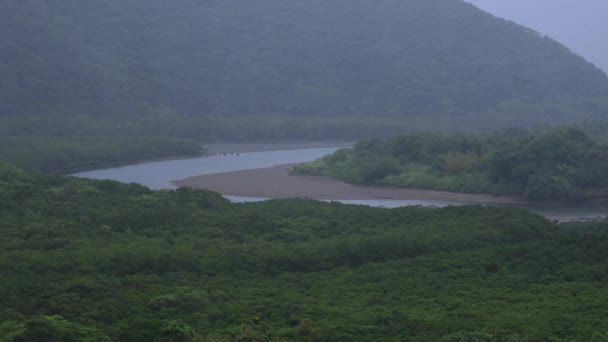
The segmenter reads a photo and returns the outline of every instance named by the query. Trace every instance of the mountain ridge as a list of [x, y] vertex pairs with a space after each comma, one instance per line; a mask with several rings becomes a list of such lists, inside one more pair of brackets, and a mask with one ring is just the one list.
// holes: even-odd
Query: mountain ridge
[[4, 36], [0, 34], [0, 45], [9, 47], [0, 56], [0, 73], [6, 76], [0, 86], [0, 116], [61, 114], [119, 118], [124, 115], [154, 115], [158, 113], [176, 113], [193, 116], [277, 114], [291, 116], [413, 116], [462, 115], [474, 113], [554, 116], [563, 109], [567, 116], [606, 113], [604, 103], [608, 97], [608, 78], [604, 72], [554, 40], [509, 21], [496, 17], [460, 0], [383, 0], [374, 2], [337, 0], [330, 2], [315, 0], [309, 2], [257, 0], [253, 2], [183, 0], [176, 2], [132, 0], [127, 3], [115, 0], [84, 4], [74, 1], [31, 0], [26, 2], [8, 1], [0, 5]]

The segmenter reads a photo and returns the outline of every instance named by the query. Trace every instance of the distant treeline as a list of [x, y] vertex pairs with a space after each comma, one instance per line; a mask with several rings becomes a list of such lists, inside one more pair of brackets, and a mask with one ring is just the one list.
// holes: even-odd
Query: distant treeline
[[0, 137], [0, 163], [13, 165], [27, 170], [53, 174], [73, 172], [82, 170], [122, 164], [159, 158], [194, 156], [204, 153], [203, 148], [199, 142], [192, 140], [172, 138], [109, 136], [70, 137], [25, 137]]
[[[423, 117], [397, 118], [379, 118], [359, 117], [338, 119], [334, 118], [289, 118], [282, 116], [258, 116], [254, 118], [240, 117], [216, 118], [179, 118], [163, 117], [153, 121], [133, 120], [124, 125], [111, 120], [100, 121], [84, 118], [62, 122], [40, 120], [35, 126], [16, 120], [0, 127], [0, 163], [11, 164], [32, 171], [40, 171], [46, 173], [61, 173], [151, 159], [200, 155], [205, 143], [218, 142], [257, 142], [319, 140], [337, 140], [350, 141], [363, 138], [395, 136], [407, 132], [413, 133], [431, 130], [445, 134], [475, 134], [481, 138], [480, 132], [492, 127], [474, 117], [463, 118], [453, 121], [448, 118], [440, 123], [434, 123]], [[608, 122], [582, 122], [577, 126], [599, 142], [608, 142]], [[505, 129], [499, 136], [506, 137], [509, 133], [531, 135], [543, 134], [554, 129], [547, 126], [537, 126], [525, 134], [521, 128]], [[505, 116], [499, 126], [512, 124], [516, 122]], [[495, 139], [490, 137], [485, 143], [489, 149]], [[68, 135], [75, 130], [80, 136]]]
[[[106, 117], [96, 118], [84, 116], [56, 117], [48, 116], [17, 117], [0, 119], [0, 136], [135, 136], [187, 138], [206, 142], [221, 141], [231, 141], [235, 142], [337, 139], [349, 140], [376, 137], [388, 137], [410, 132], [427, 132], [460, 133], [485, 131], [508, 127], [549, 127], [544, 119], [532, 116], [528, 117], [506, 114], [488, 116], [484, 114], [434, 117], [415, 115], [405, 117], [372, 115], [366, 116], [332, 117], [317, 115], [311, 115], [304, 117], [293, 117], [285, 115], [225, 115], [191, 116], [168, 113], [158, 113], [152, 117], [125, 116], [121, 118]], [[604, 120], [568, 121], [595, 136], [608, 140], [608, 122]]]
[[606, 341], [608, 337], [608, 239], [606, 222], [560, 225], [519, 209], [470, 206], [438, 209], [416, 207], [388, 209], [301, 200], [277, 200], [260, 203], [232, 204], [218, 194], [198, 190], [155, 191], [133, 184], [28, 174], [9, 167], [0, 169], [0, 341], [368, 341], [391, 340], [431, 341]]
[[597, 196], [608, 196], [608, 143], [599, 143], [574, 127], [537, 132], [521, 129], [509, 129], [483, 135], [406, 134], [385, 140], [371, 139], [359, 142], [351, 149], [343, 149], [314, 162], [296, 166], [293, 172], [307, 174], [331, 176], [351, 183], [445, 190], [457, 192], [487, 193], [517, 195], [535, 199], [548, 199], [581, 198]]

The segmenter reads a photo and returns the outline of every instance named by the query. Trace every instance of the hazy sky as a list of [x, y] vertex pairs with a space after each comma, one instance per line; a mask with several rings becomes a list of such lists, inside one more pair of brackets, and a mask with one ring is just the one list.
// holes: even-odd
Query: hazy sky
[[567, 46], [573, 51], [608, 72], [608, 0], [465, 0], [494, 15], [514, 21], [524, 26], [534, 29], [542, 34], [549, 36]]

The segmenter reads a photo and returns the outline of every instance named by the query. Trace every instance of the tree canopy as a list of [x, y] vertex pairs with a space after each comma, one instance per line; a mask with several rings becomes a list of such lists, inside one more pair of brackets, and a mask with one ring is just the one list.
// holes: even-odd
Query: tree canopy
[[389, 209], [292, 199], [234, 205], [215, 193], [197, 190], [153, 191], [135, 184], [35, 175], [3, 166], [0, 175], [0, 341], [367, 341], [390, 340], [434, 341], [605, 341], [608, 330], [608, 239], [606, 222], [560, 225], [520, 209], [473, 206], [434, 208], [413, 207]]

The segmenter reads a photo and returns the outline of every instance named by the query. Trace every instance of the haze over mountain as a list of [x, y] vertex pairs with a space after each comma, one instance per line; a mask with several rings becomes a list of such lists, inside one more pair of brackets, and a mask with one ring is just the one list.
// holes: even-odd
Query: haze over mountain
[[608, 36], [608, 23], [605, 18], [608, 11], [608, 2], [604, 0], [588, 0], [582, 1], [560, 0], [511, 0], [507, 1], [501, 0], [466, 0], [469, 2], [497, 16], [511, 20], [527, 27], [532, 28], [561, 42], [599, 67], [608, 72], [608, 46], [599, 42]]
[[597, 102], [608, 98], [608, 79], [604, 73], [557, 42], [511, 22], [496, 18], [460, 0], [338, 0], [282, 1], [268, 0], [242, 1], [230, 0], [218, 1], [108, 0], [91, 2], [38, 0], [22, 1], [11, 0], [0, 3], [0, 75], [0, 116], [85, 115], [95, 117], [171, 113], [191, 115], [247, 115], [274, 114], [296, 116], [419, 116], [481, 114], [491, 117], [503, 114], [539, 115], [553, 121], [562, 107], [566, 116], [577, 117], [604, 110]]

